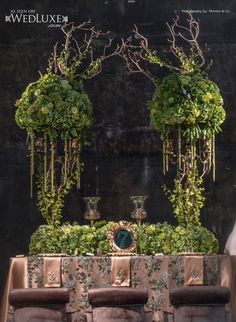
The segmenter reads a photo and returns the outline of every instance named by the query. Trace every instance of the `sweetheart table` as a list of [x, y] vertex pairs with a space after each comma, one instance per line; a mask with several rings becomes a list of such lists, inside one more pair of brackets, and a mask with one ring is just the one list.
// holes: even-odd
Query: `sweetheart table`
[[147, 288], [149, 297], [146, 309], [152, 312], [152, 322], [164, 322], [164, 312], [171, 312], [172, 308], [169, 302], [169, 293], [170, 289], [187, 285], [219, 285], [229, 287], [231, 292], [231, 302], [228, 309], [232, 308], [233, 321], [236, 321], [236, 297], [234, 289], [235, 284], [230, 281], [235, 281], [236, 256], [220, 255], [186, 255], [173, 255], [165, 256], [161, 255], [151, 256], [80, 256], [76, 257], [62, 256], [43, 256], [15, 257], [10, 259], [9, 271], [3, 296], [0, 314], [0, 321], [7, 322], [7, 313], [9, 309], [8, 300], [8, 295], [11, 288], [20, 288], [24, 287], [28, 288], [51, 287], [67, 287], [70, 291], [70, 300], [67, 307], [67, 311], [71, 314], [72, 322], [80, 321], [84, 321], [84, 311], [89, 308], [87, 295], [88, 289], [101, 287], [122, 286], [128, 286], [136, 288]]

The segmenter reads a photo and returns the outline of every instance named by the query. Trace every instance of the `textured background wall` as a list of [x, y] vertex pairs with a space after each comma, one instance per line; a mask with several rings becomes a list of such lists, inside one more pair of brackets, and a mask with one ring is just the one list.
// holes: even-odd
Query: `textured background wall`
[[[235, 221], [236, 205], [235, 199], [236, 189], [236, 167], [235, 160], [236, 128], [235, 124], [236, 114], [236, 1], [220, 0], [208, 1], [158, 0], [104, 0], [32, 1], [24, 0], [18, 1], [0, 1], [0, 55], [1, 59], [0, 72], [0, 242], [1, 265], [0, 287], [2, 287], [6, 274], [9, 257], [18, 254], [27, 254], [30, 235], [43, 221], [35, 206], [35, 199], [31, 200], [29, 196], [29, 163], [24, 132], [17, 127], [14, 120], [15, 109], [14, 104], [28, 83], [38, 79], [38, 70], [45, 71], [48, 57], [54, 44], [62, 35], [58, 28], [52, 28], [42, 24], [7, 23], [4, 18], [13, 9], [32, 9], [41, 14], [59, 14], [68, 15], [70, 21], [78, 22], [90, 18], [99, 29], [111, 30], [113, 38], [127, 37], [134, 23], [161, 51], [167, 46], [168, 31], [165, 22], [186, 9], [201, 10], [194, 17], [200, 19], [201, 30], [200, 41], [203, 47], [207, 44], [209, 49], [206, 53], [207, 60], [213, 59], [214, 63], [209, 75], [220, 87], [224, 98], [227, 119], [223, 126], [223, 133], [217, 137], [217, 175], [215, 184], [210, 178], [205, 181], [207, 201], [202, 213], [202, 222], [210, 229], [214, 231], [219, 239], [222, 249]], [[129, 75], [119, 59], [115, 58], [104, 65], [103, 73], [86, 83], [86, 89], [93, 103], [95, 119], [92, 134], [92, 143], [83, 153], [85, 168], [82, 177], [82, 188], [80, 192], [73, 191], [66, 201], [65, 220], [84, 222], [83, 218], [84, 204], [80, 197], [97, 194], [102, 197], [99, 208], [103, 219], [129, 219], [132, 206], [128, 196], [139, 194], [148, 194], [146, 205], [148, 212], [148, 220], [175, 223], [169, 203], [162, 190], [163, 182], [170, 185], [174, 174], [174, 168], [165, 178], [162, 174], [161, 143], [158, 135], [150, 126], [146, 103], [152, 96], [153, 86], [141, 75]], [[219, 14], [212, 10], [222, 10]]]

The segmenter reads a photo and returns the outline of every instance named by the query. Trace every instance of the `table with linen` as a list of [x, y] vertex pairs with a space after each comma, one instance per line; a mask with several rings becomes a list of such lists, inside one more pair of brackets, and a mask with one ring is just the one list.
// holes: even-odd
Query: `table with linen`
[[11, 309], [8, 304], [8, 295], [11, 288], [65, 287], [69, 289], [70, 293], [70, 298], [67, 309], [72, 318], [72, 322], [82, 322], [86, 318], [84, 313], [89, 307], [87, 293], [89, 289], [102, 287], [123, 286], [127, 286], [135, 288], [144, 288], [148, 289], [148, 301], [145, 309], [152, 312], [152, 322], [164, 322], [164, 312], [171, 312], [172, 308], [169, 302], [169, 291], [174, 288], [186, 285], [219, 285], [229, 287], [231, 292], [231, 301], [228, 309], [232, 309], [233, 321], [236, 321], [236, 296], [234, 291], [233, 282], [235, 279], [236, 256], [220, 255], [184, 255], [172, 255], [166, 256], [162, 255], [150, 256], [80, 256], [76, 257], [62, 256], [43, 256], [15, 257], [10, 259], [9, 271], [3, 296], [1, 306], [0, 317], [2, 322], [7, 321], [7, 312]]

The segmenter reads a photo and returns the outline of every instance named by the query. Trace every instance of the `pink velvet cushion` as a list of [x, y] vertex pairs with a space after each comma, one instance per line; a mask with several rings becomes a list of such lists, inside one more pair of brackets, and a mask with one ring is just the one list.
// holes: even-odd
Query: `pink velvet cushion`
[[20, 306], [44, 305], [51, 304], [64, 304], [69, 302], [69, 293], [68, 289], [64, 288], [23, 288], [21, 289], [12, 289], [10, 292], [9, 297], [9, 301], [10, 305], [19, 307]]
[[112, 306], [133, 305], [142, 305], [146, 303], [147, 303], [148, 298], [148, 294], [146, 289], [138, 289], [127, 287], [113, 287], [109, 288], [104, 288], [92, 289], [88, 291], [88, 296], [89, 302], [93, 307], [104, 306]]
[[230, 294], [229, 289], [225, 287], [215, 286], [187, 286], [185, 287], [181, 287], [170, 290], [169, 297], [171, 304], [175, 306], [184, 305], [201, 305], [224, 304], [228, 303], [230, 298]]

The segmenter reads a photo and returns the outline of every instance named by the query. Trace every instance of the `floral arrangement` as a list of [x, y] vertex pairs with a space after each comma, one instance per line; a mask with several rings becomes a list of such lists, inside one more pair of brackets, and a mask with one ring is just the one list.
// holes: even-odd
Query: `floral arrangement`
[[[134, 36], [123, 42], [122, 49], [122, 55], [130, 72], [140, 72], [147, 76], [154, 84], [154, 93], [152, 98], [148, 103], [148, 108], [150, 112], [150, 117], [152, 125], [160, 134], [163, 144], [163, 170], [164, 174], [168, 171], [170, 162], [177, 165], [177, 176], [184, 177], [188, 175], [189, 165], [197, 167], [201, 172], [202, 177], [212, 169], [214, 180], [215, 176], [215, 135], [221, 131], [221, 126], [225, 119], [225, 111], [223, 107], [223, 100], [218, 85], [208, 78], [207, 72], [211, 64], [206, 65], [206, 61], [202, 50], [199, 45], [198, 38], [200, 30], [199, 22], [195, 20], [190, 12], [188, 12], [187, 23], [181, 25], [179, 16], [173, 19], [173, 24], [167, 23], [171, 36], [168, 40], [170, 45], [169, 52], [163, 59], [157, 50], [153, 50], [148, 41], [138, 30], [136, 26], [133, 31]], [[163, 79], [159, 80], [153, 72], [147, 68], [148, 64], [164, 68], [169, 72]]]
[[[164, 57], [148, 43], [148, 39], [139, 32], [137, 26], [134, 27], [132, 36], [122, 43], [122, 51], [121, 55], [124, 59], [128, 70], [132, 73], [141, 73], [148, 77], [154, 84], [154, 91], [152, 99], [148, 103], [148, 108], [152, 125], [160, 134], [163, 144], [163, 174], [167, 173], [171, 164], [176, 166], [176, 177], [174, 181], [174, 187], [172, 191], [164, 188], [172, 205], [174, 214], [179, 224], [185, 227], [192, 223], [199, 225], [200, 221], [200, 210], [203, 206], [205, 201], [203, 183], [203, 176], [212, 172], [213, 182], [215, 178], [215, 137], [221, 130], [221, 126], [226, 116], [223, 106], [223, 100], [218, 85], [208, 78], [208, 71], [211, 63], [207, 64], [198, 40], [200, 29], [198, 21], [194, 19], [190, 12], [186, 12], [188, 18], [182, 24], [178, 15], [171, 24], [167, 23], [170, 34], [168, 51], [164, 51]], [[167, 70], [167, 75], [160, 80], [152, 70], [153, 65]]]
[[[17, 110], [15, 118], [18, 125], [27, 132], [31, 159], [30, 166], [30, 177], [31, 197], [33, 193], [33, 176], [38, 172], [37, 190], [38, 208], [48, 224], [55, 226], [60, 225], [65, 197], [70, 191], [73, 185], [77, 182], [77, 188], [80, 189], [80, 176], [81, 168], [80, 153], [83, 146], [88, 143], [88, 130], [92, 127], [93, 115], [93, 107], [83, 87], [84, 82], [100, 73], [102, 69], [102, 61], [116, 54], [117, 49], [110, 51], [112, 39], [105, 39], [107, 34], [96, 30], [89, 21], [76, 26], [72, 23], [61, 27], [65, 37], [64, 42], [61, 46], [55, 45], [52, 56], [49, 60], [49, 66], [45, 74], [40, 76], [37, 81], [27, 86], [21, 97], [16, 103]], [[96, 53], [98, 39], [103, 37], [102, 52]]]
[[[107, 238], [107, 234], [115, 223], [102, 221], [96, 223], [91, 227], [86, 225], [82, 226], [78, 225], [65, 224], [60, 227], [56, 227], [48, 225], [40, 226], [31, 237], [29, 249], [29, 254], [33, 255], [49, 253], [65, 253], [74, 256], [96, 255], [98, 249], [105, 255], [113, 252]], [[218, 242], [213, 233], [201, 226], [192, 224], [185, 228], [181, 226], [176, 227], [166, 223], [162, 224], [150, 224], [146, 223], [139, 226], [136, 224], [130, 223], [136, 234], [137, 254], [154, 255], [158, 253], [162, 253], [166, 255], [186, 252], [191, 251], [212, 254], [218, 252]]]
[[173, 72], [165, 77], [155, 91], [149, 106], [151, 119], [154, 128], [161, 134], [162, 138], [166, 138], [169, 133], [173, 132], [176, 128], [180, 127], [184, 138], [188, 141], [202, 139], [210, 139], [214, 135], [220, 132], [221, 128], [221, 125], [225, 119], [225, 112], [223, 106], [223, 100], [218, 87], [215, 83], [208, 79], [207, 75], [199, 72], [185, 73], [181, 73]]
[[92, 109], [92, 105], [82, 86], [82, 83], [77, 82], [71, 83], [67, 80], [56, 74], [50, 72], [40, 77], [36, 82], [28, 85], [21, 98], [16, 103], [17, 108], [16, 115], [16, 120], [18, 125], [29, 133], [43, 133], [47, 135], [51, 138], [56, 138], [60, 137], [64, 140], [70, 137], [76, 138], [85, 132], [91, 127], [93, 110]]

